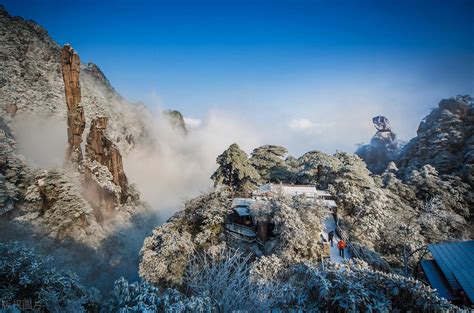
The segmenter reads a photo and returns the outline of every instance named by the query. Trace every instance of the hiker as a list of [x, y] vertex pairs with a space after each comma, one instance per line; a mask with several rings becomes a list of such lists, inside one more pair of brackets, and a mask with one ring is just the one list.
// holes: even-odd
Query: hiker
[[341, 239], [338, 243], [339, 254], [343, 259], [344, 257], [344, 249], [346, 248], [346, 244], [344, 240]]
[[328, 234], [328, 239], [331, 245], [332, 248], [333, 246], [333, 241], [334, 235], [334, 231], [330, 231]]

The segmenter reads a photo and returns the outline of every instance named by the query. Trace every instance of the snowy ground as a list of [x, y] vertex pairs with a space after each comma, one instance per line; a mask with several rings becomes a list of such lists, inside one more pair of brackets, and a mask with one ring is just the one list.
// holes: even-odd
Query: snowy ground
[[[334, 234], [335, 233], [336, 227], [335, 221], [332, 215], [330, 214], [325, 218], [324, 223], [323, 235], [326, 240], [328, 239], [328, 234], [330, 231], [334, 231]], [[341, 239], [335, 234], [334, 237], [333, 241], [333, 245], [330, 249], [330, 258], [332, 262], [337, 263], [342, 263], [342, 259], [339, 255], [339, 252], [337, 246], [337, 242]], [[349, 250], [346, 247], [345, 252], [345, 259], [350, 259], [351, 257]]]

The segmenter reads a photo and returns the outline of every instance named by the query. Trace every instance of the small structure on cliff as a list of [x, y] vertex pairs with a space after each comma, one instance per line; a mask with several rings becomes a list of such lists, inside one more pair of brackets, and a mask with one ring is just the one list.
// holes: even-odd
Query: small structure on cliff
[[232, 203], [232, 207], [226, 218], [226, 229], [229, 234], [249, 242], [265, 242], [270, 237], [274, 236], [273, 232], [274, 226], [271, 222], [257, 220], [251, 213], [251, 206], [256, 203], [256, 199], [246, 198], [235, 198]]
[[332, 196], [329, 192], [325, 190], [321, 190], [317, 189], [315, 185], [294, 185], [272, 184], [271, 183], [267, 184], [261, 185], [256, 193], [257, 196], [272, 197], [277, 194], [284, 194], [291, 197], [294, 196], [303, 196], [309, 200], [321, 200], [326, 206], [330, 208], [334, 208], [337, 206]]

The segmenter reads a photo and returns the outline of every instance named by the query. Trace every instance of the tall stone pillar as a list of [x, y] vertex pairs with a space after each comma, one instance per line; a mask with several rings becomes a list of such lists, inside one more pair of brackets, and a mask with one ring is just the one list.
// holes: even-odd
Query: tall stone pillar
[[81, 91], [79, 82], [80, 66], [80, 60], [78, 55], [70, 45], [65, 45], [62, 50], [61, 57], [61, 63], [65, 88], [66, 101], [67, 105], [68, 145], [66, 153], [66, 160], [76, 165], [79, 165], [83, 158], [81, 146], [83, 133], [85, 128], [85, 118], [83, 108], [80, 104], [81, 98]]

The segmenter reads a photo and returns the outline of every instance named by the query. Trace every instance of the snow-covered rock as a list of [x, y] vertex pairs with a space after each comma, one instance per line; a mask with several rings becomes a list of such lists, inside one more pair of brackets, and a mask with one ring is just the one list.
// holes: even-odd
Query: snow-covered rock
[[[2, 6], [0, 12], [0, 77], [0, 101], [2, 114], [9, 112], [9, 114], [25, 114], [46, 117], [57, 116], [65, 119], [67, 114], [65, 91], [61, 67], [61, 47], [50, 38], [46, 30], [33, 21], [27, 21], [20, 17], [11, 17]], [[81, 104], [84, 110], [87, 126], [96, 116], [106, 116], [111, 121], [107, 130], [111, 139], [116, 143], [122, 153], [127, 153], [142, 136], [144, 127], [138, 118], [143, 114], [147, 114], [143, 106], [133, 105], [124, 100], [111, 86], [105, 76], [94, 63], [81, 64], [80, 72]]]
[[472, 187], [474, 186], [474, 107], [472, 103], [472, 98], [466, 96], [440, 100], [437, 108], [432, 111], [420, 124], [417, 132], [417, 136], [410, 141], [400, 153], [399, 166], [402, 173], [405, 177], [409, 176], [413, 170], [419, 170], [423, 165], [430, 164], [442, 175], [446, 174], [460, 177]]

